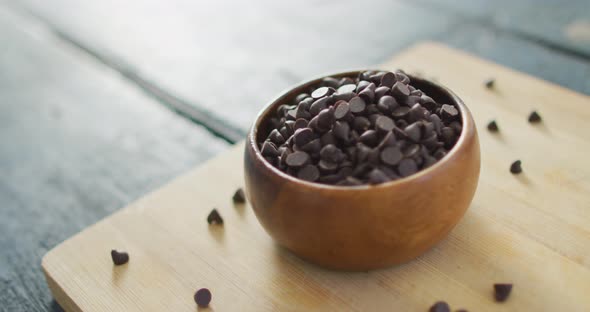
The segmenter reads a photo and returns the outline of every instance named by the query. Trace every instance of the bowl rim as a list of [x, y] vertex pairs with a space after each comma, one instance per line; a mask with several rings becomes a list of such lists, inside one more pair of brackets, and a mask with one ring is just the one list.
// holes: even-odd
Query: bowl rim
[[416, 80], [432, 85], [448, 95], [453, 101], [458, 108], [461, 115], [462, 125], [462, 130], [457, 141], [444, 157], [428, 168], [422, 169], [411, 175], [399, 179], [377, 184], [365, 184], [354, 186], [347, 186], [327, 184], [306, 181], [290, 175], [280, 170], [269, 162], [263, 157], [256, 141], [257, 134], [264, 117], [268, 115], [273, 107], [295, 89], [298, 89], [306, 85], [312, 85], [321, 81], [321, 79], [328, 77], [348, 77], [366, 71], [389, 71], [393, 72], [397, 70], [389, 70], [369, 68], [341, 71], [320, 75], [300, 82], [287, 88], [282, 91], [262, 109], [258, 112], [247, 136], [247, 142], [254, 152], [256, 159], [262, 163], [271, 172], [281, 178], [313, 188], [338, 191], [365, 190], [373, 190], [381, 188], [387, 188], [423, 178], [439, 168], [449, 161], [465, 143], [467, 139], [467, 128], [476, 130], [472, 116], [468, 108], [460, 97], [447, 87], [424, 77], [403, 72], [409, 77], [411, 81]]

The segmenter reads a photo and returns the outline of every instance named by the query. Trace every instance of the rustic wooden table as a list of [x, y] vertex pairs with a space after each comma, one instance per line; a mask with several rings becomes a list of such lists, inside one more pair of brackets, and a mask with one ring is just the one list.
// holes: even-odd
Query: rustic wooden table
[[319, 73], [380, 63], [396, 52], [421, 40], [436, 40], [586, 94], [590, 94], [590, 4], [587, 0], [558, 1], [544, 0], [507, 1], [464, 0], [376, 1], [351, 2], [306, 0], [288, 3], [266, 0], [246, 1], [160, 1], [0, 0], [0, 311], [58, 311], [62, 310], [52, 299], [40, 269], [41, 256], [63, 240], [179, 174], [228, 148], [233, 143], [241, 139], [253, 117], [266, 101], [294, 82]]

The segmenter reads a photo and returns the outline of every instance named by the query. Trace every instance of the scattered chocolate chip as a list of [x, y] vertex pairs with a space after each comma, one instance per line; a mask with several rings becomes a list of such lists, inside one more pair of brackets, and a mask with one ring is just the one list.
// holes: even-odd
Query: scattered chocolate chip
[[246, 202], [246, 198], [244, 192], [242, 188], [238, 188], [235, 192], [232, 198], [233, 202], [237, 204], [241, 204]]
[[206, 288], [201, 288], [196, 292], [194, 296], [194, 300], [199, 307], [206, 307], [210, 304], [212, 297], [212, 295], [210, 291]]
[[495, 120], [493, 120], [488, 123], [487, 128], [490, 132], [498, 132], [499, 130], [498, 126]]
[[523, 171], [522, 170], [521, 164], [522, 164], [520, 160], [517, 160], [513, 162], [510, 167], [510, 172], [513, 174], [519, 174]]
[[538, 123], [542, 121], [542, 119], [540, 115], [535, 111], [532, 111], [529, 116], [528, 119], [529, 123]]
[[429, 312], [450, 312], [450, 308], [448, 304], [446, 302], [442, 301], [439, 301], [430, 307]]
[[209, 214], [207, 218], [207, 221], [209, 225], [214, 224], [221, 225], [223, 224], [223, 220], [221, 216], [217, 210], [215, 209], [213, 209]]
[[126, 264], [129, 260], [129, 256], [127, 252], [120, 252], [116, 250], [111, 250], [111, 257], [114, 264], [115, 265], [121, 265]]
[[503, 302], [507, 300], [511, 292], [513, 285], [508, 283], [497, 283], [493, 285], [494, 287], [494, 292], [495, 300], [498, 302]]
[[495, 83], [495, 79], [491, 78], [490, 78], [486, 80], [485, 80], [484, 84], [486, 88], [491, 89], [494, 87]]

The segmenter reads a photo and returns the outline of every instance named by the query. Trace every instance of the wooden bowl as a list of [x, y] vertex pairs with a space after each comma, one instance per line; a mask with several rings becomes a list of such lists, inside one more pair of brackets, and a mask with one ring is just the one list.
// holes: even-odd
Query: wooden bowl
[[[265, 136], [268, 132], [266, 121], [276, 110], [280, 104], [287, 103], [296, 95], [319, 83], [322, 77], [298, 85], [283, 94], [261, 111], [248, 135], [245, 150], [245, 178], [246, 194], [260, 223], [275, 241], [302, 258], [328, 268], [346, 270], [363, 270], [374, 269], [406, 262], [424, 253], [448, 235], [467, 210], [474, 195], [478, 182], [480, 167], [480, 153], [477, 133], [472, 116], [462, 100], [448, 89], [436, 83], [410, 75], [412, 84], [439, 102], [456, 105], [460, 112], [463, 124], [461, 136], [448, 154], [434, 165], [415, 174], [392, 182], [371, 186], [367, 185], [350, 187], [326, 185], [304, 181], [286, 174], [273, 166], [263, 158], [257, 144], [259, 135]], [[334, 77], [356, 77], [359, 70], [330, 75]]]

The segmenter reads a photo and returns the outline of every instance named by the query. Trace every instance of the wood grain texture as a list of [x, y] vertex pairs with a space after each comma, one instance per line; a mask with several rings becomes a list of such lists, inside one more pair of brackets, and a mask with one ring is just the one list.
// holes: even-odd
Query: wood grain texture
[[110, 214], [116, 209], [225, 149], [228, 145], [162, 107], [111, 71], [64, 45], [41, 27], [0, 7], [0, 311], [34, 311], [61, 310], [53, 301], [39, 266], [43, 255], [61, 241]]
[[[587, 311], [590, 307], [590, 233], [588, 208], [590, 204], [590, 168], [584, 166], [590, 145], [588, 97], [436, 44], [428, 43], [412, 48], [385, 64], [384, 68], [403, 68], [437, 77], [457, 93], [471, 109], [479, 129], [482, 151], [482, 167], [480, 183], [473, 204], [461, 222], [443, 242], [416, 260], [398, 267], [364, 273], [347, 273], [328, 271], [309, 264], [276, 246], [262, 229], [249, 207], [233, 206], [230, 199], [233, 191], [243, 184], [241, 145], [136, 202], [63, 243], [44, 257], [43, 267], [57, 300], [74, 311], [195, 311], [192, 293], [200, 287], [208, 287], [213, 291], [212, 311], [308, 311], [312, 310], [389, 311], [426, 311], [433, 302], [444, 299], [455, 309], [465, 308], [471, 311]], [[501, 305], [493, 301], [492, 285], [496, 282], [511, 282], [516, 285], [509, 300]], [[126, 266], [113, 267], [109, 255], [111, 248], [126, 249], [132, 256]], [[217, 207], [226, 221], [224, 227], [208, 226], [204, 220], [212, 207]], [[513, 159], [523, 159], [524, 174], [512, 176], [507, 169]], [[544, 118], [544, 123], [534, 126], [527, 123], [526, 118], [531, 109], [537, 109]], [[499, 121], [500, 134], [489, 134], [484, 127], [491, 117]], [[482, 82], [491, 75], [497, 79], [497, 88], [492, 91], [483, 87]]]

